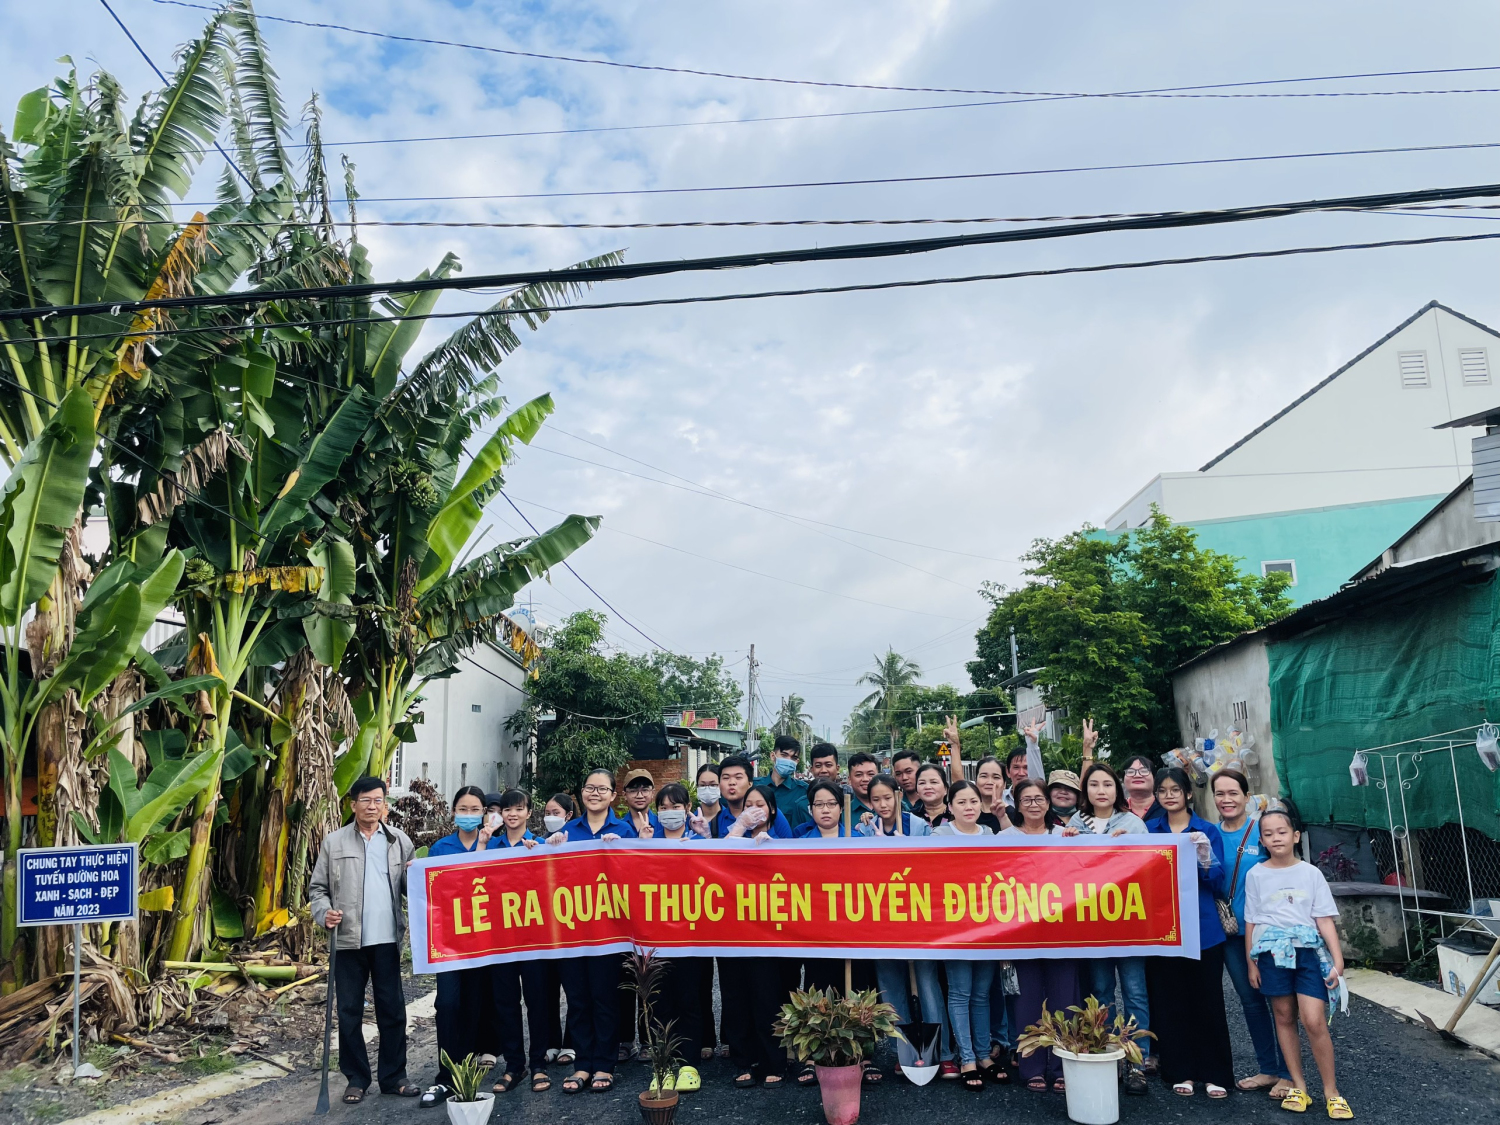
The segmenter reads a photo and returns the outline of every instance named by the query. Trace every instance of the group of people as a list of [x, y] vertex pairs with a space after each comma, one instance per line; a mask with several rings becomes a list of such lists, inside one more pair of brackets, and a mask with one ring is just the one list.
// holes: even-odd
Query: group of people
[[[803, 749], [793, 737], [777, 738], [767, 777], [741, 754], [702, 766], [693, 782], [660, 785], [643, 769], [625, 775], [622, 794], [609, 770], [590, 772], [577, 794], [557, 793], [543, 807], [541, 833], [532, 833], [532, 798], [518, 788], [491, 795], [469, 786], [453, 797], [454, 831], [429, 847], [432, 857], [507, 847], [563, 847], [578, 841], [647, 838], [685, 842], [723, 838], [820, 839], [919, 836], [1188, 834], [1198, 858], [1200, 959], [1145, 958], [854, 961], [765, 957], [673, 958], [652, 1012], [684, 1041], [671, 1087], [688, 1092], [702, 1087], [697, 1063], [718, 1055], [730, 1058], [737, 1087], [814, 1083], [812, 1068], [794, 1069], [772, 1028], [783, 1002], [794, 988], [877, 988], [903, 1024], [918, 1020], [939, 1026], [940, 1074], [974, 1090], [1018, 1079], [1030, 1091], [1064, 1090], [1061, 1062], [1049, 1050], [1016, 1059], [1012, 1045], [1044, 1009], [1063, 1010], [1090, 995], [1152, 1033], [1145, 1061], [1122, 1074], [1126, 1093], [1144, 1094], [1154, 1073], [1180, 1095], [1226, 1098], [1231, 1088], [1268, 1091], [1286, 1109], [1303, 1112], [1311, 1105], [1301, 1064], [1300, 1020], [1317, 1065], [1330, 1118], [1353, 1117], [1337, 1088], [1324, 1004], [1344, 966], [1333, 920], [1338, 914], [1321, 872], [1296, 858], [1299, 829], [1288, 810], [1274, 809], [1252, 818], [1248, 781], [1233, 769], [1214, 774], [1211, 793], [1220, 820], [1212, 824], [1192, 811], [1193, 783], [1183, 771], [1132, 758], [1121, 771], [1091, 755], [1097, 737], [1086, 722], [1082, 773], [1056, 770], [1044, 778], [1035, 729], [1006, 761], [984, 757], [968, 778], [951, 720], [946, 764], [897, 750], [886, 773], [868, 753], [851, 756], [843, 782], [834, 746], [822, 742], [811, 749], [812, 780], [796, 776]], [[497, 1094], [525, 1080], [538, 1092], [551, 1088], [548, 1064], [565, 1064], [564, 1092], [610, 1090], [618, 1064], [633, 1057], [642, 1028], [619, 953], [454, 970], [436, 974], [439, 1059], [491, 1055], [498, 1061]], [[398, 1016], [402, 865], [412, 857], [410, 841], [383, 821], [384, 784], [366, 777], [353, 789], [354, 822], [327, 837], [314, 874], [311, 902], [316, 922], [336, 929], [341, 1068], [350, 1082], [344, 1101], [358, 1102], [372, 1081], [359, 1021], [366, 981], [373, 979], [382, 1090], [436, 1105], [451, 1095], [451, 1077], [441, 1061], [433, 1084], [420, 1090], [406, 1080], [404, 1018]], [[1226, 969], [1242, 1005], [1259, 1072], [1236, 1082], [1221, 980]], [[865, 1060], [866, 1084], [884, 1079], [876, 1060]]]

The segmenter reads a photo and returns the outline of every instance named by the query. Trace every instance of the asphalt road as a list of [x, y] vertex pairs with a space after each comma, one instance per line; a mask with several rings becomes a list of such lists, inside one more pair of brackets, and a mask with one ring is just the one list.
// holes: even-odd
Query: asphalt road
[[[1351, 1015], [1337, 1019], [1334, 1032], [1341, 1087], [1359, 1121], [1411, 1125], [1500, 1121], [1500, 1060], [1452, 1046], [1358, 997], [1351, 999]], [[1064, 1095], [1034, 1093], [1016, 1085], [969, 1092], [955, 1082], [936, 1081], [920, 1089], [889, 1072], [882, 1086], [864, 1090], [861, 1122], [867, 1125], [907, 1125], [914, 1121], [952, 1125], [1067, 1121]], [[520, 1125], [633, 1125], [640, 1121], [634, 1097], [649, 1081], [644, 1063], [621, 1063], [615, 1089], [607, 1094], [563, 1095], [558, 1087], [565, 1068], [553, 1067], [554, 1089], [538, 1096], [524, 1086], [500, 1097], [493, 1122]], [[677, 1119], [687, 1125], [721, 1122], [823, 1124], [818, 1089], [735, 1090], [727, 1059], [703, 1063], [704, 1090], [684, 1097]], [[1210, 1101], [1201, 1093], [1189, 1100], [1154, 1082], [1147, 1097], [1122, 1098], [1122, 1122], [1132, 1125], [1185, 1122], [1287, 1122], [1292, 1119], [1264, 1094], [1234, 1094], [1222, 1101]], [[317, 1078], [294, 1075], [180, 1115], [181, 1125], [285, 1125], [312, 1121]], [[346, 1107], [336, 1101], [344, 1082], [336, 1073], [331, 1082], [335, 1103], [326, 1125], [447, 1125], [444, 1109], [419, 1110], [414, 1100], [371, 1095], [360, 1107]], [[1253, 1072], [1253, 1057], [1233, 993], [1226, 999], [1240, 1074]], [[426, 1081], [433, 1051], [431, 1031], [420, 1031], [410, 1046], [414, 1080]], [[1321, 1101], [1315, 1101], [1305, 1119], [1327, 1120]], [[1315, 1098], [1319, 1090], [1310, 1056], [1305, 1061]]]

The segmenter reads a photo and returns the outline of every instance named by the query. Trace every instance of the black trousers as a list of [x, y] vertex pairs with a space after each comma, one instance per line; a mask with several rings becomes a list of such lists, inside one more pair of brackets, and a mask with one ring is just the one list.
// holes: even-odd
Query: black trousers
[[[545, 1069], [545, 1054], [549, 1040], [548, 995], [546, 975], [541, 962], [521, 961], [491, 966], [486, 971], [492, 975], [493, 1005], [499, 1036], [499, 1055], [503, 1060], [504, 1072], [518, 1076], [525, 1072], [535, 1073]], [[555, 986], [550, 994], [552, 1018], [556, 1018], [557, 996]], [[525, 1013], [525, 1029], [530, 1045], [523, 1038], [523, 1000]]]
[[715, 961], [712, 957], [695, 959], [700, 971], [699, 999], [700, 1005], [700, 1031], [702, 1047], [712, 1049], [718, 1046], [717, 1021], [713, 1010]]
[[492, 1027], [491, 1006], [485, 1001], [491, 989], [491, 967], [452, 970], [436, 974], [435, 1016], [438, 1052], [436, 1083], [451, 1086], [451, 1074], [443, 1058], [444, 1051], [455, 1062], [462, 1062], [470, 1054], [482, 1054], [494, 1048], [484, 1042], [488, 1027]]
[[787, 960], [774, 958], [749, 957], [745, 958], [720, 958], [721, 1027], [737, 1072], [752, 1072], [762, 1076], [784, 1074], [787, 1065], [786, 1052], [771, 1028], [787, 996]]
[[702, 1004], [700, 994], [702, 974], [699, 958], [672, 958], [663, 962], [668, 970], [651, 1003], [653, 1019], [664, 1027], [671, 1022], [670, 1035], [681, 1038], [677, 1056], [683, 1065], [699, 1066], [703, 1041]]
[[382, 1093], [392, 1093], [407, 1082], [406, 1063], [407, 1048], [405, 1003], [402, 990], [400, 949], [397, 943], [384, 943], [355, 949], [339, 949], [336, 954], [335, 969], [336, 1004], [339, 1022], [339, 1062], [341, 1071], [352, 1086], [367, 1090], [372, 1080], [368, 1055], [362, 1029], [364, 997], [367, 985], [371, 986], [379, 1036], [379, 1085]]
[[1228, 1030], [1223, 995], [1224, 943], [1202, 950], [1199, 961], [1170, 957], [1148, 957], [1146, 964], [1151, 1023], [1161, 1078], [1169, 1085], [1184, 1081], [1215, 1084], [1233, 1090], [1234, 1076], [1232, 1046]]
[[618, 1004], [621, 957], [618, 953], [597, 956], [577, 957], [557, 962], [568, 1005], [568, 1031], [572, 1036], [577, 1057], [575, 1069], [581, 1071], [613, 1073], [616, 1065]]
[[544, 977], [543, 1005], [547, 1020], [545, 1045], [548, 1050], [575, 1049], [571, 1035], [563, 1025], [561, 996], [562, 986], [558, 961], [548, 960], [540, 963]]

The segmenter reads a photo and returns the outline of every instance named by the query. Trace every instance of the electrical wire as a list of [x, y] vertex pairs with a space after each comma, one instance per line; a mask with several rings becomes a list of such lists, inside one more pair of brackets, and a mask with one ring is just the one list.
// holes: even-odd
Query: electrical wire
[[[900, 544], [988, 561], [1015, 564], [1018, 560], [976, 554], [866, 531], [777, 510], [743, 500], [642, 460], [615, 450], [551, 424], [549, 430], [651, 469], [703, 490], [707, 494], [743, 506], [787, 519], [816, 524], [834, 529]], [[603, 468], [648, 480], [653, 479], [596, 462], [585, 461]], [[570, 456], [554, 450], [547, 450], [561, 456]], [[531, 448], [545, 448], [533, 444]]]
[[[1500, 238], [1500, 232], [1484, 234], [1454, 235], [1195, 256], [959, 276], [736, 293], [548, 306], [527, 306], [526, 313], [596, 311], [722, 303], [749, 300], [880, 291], [1031, 278], [1076, 275], [1160, 267], [1277, 258], [1349, 251], [1475, 242]], [[518, 316], [517, 310], [480, 309], [441, 313], [395, 314], [385, 317], [341, 318], [210, 326], [194, 326], [152, 330], [151, 338], [267, 330], [276, 327], [326, 327], [418, 321]], [[46, 343], [93, 339], [120, 339], [121, 331], [16, 338], [27, 343]], [[1, 320], [14, 310], [0, 310]]]
[[[756, 83], [867, 91], [1011, 96], [1049, 100], [1092, 98], [1199, 97], [1218, 98], [1327, 97], [1437, 93], [1500, 92], [1496, 90], [1425, 91], [1338, 91], [1311, 93], [1275, 93], [1225, 94], [1202, 92], [1238, 87], [1437, 74], [1474, 73], [1500, 70], [1500, 66], [1429, 69], [1261, 80], [1113, 92], [1040, 91], [884, 85], [759, 76], [691, 68], [644, 64], [529, 51], [432, 38], [403, 35], [326, 22], [312, 21], [257, 13], [260, 20], [416, 44], [452, 47], [466, 50], [535, 60], [608, 67], [636, 71], [678, 74]], [[157, 4], [214, 12], [219, 7], [182, 0], [152, 0]]]
[[0, 309], [0, 320], [21, 320], [60, 315], [73, 316], [165, 309], [258, 305], [293, 300], [366, 297], [387, 294], [516, 287], [543, 282], [583, 285], [606, 281], [658, 277], [687, 272], [714, 272], [762, 266], [881, 259], [973, 247], [1067, 238], [1111, 232], [1193, 228], [1287, 217], [1311, 212], [1364, 209], [1410, 203], [1500, 196], [1500, 184], [1485, 184], [1183, 212], [1143, 217], [912, 239], [902, 239], [636, 263], [461, 277], [430, 277], [399, 281], [315, 286], [225, 294], [196, 294], [128, 302], [101, 301], [16, 309]]
[[[636, 534], [608, 524], [603, 524], [602, 529], [659, 547], [681, 553], [694, 558], [807, 590], [881, 608], [950, 620], [961, 620], [950, 615], [934, 613], [909, 607], [893, 605], [811, 585], [704, 555], [667, 543]], [[525, 501], [535, 507], [559, 514], [558, 510], [534, 501]]]
[[[568, 562], [564, 561], [563, 566], [603, 604], [655, 648], [665, 652], [671, 651], [648, 635], [614, 607], [587, 582], [577, 572]], [[540, 535], [541, 533], [527, 516], [521, 510], [507, 492], [499, 493], [535, 534]]]
[[[664, 188], [648, 188], [497, 194], [477, 194], [430, 196], [360, 197], [360, 204], [488, 201], [666, 195], [924, 183], [1204, 166], [1352, 156], [1499, 148], [1500, 141], [1431, 146], [1404, 146], [1389, 148], [1338, 150], [1118, 164], [1108, 164], [971, 173], [882, 177], [878, 178]], [[221, 200], [179, 203], [185, 207], [217, 207]]]

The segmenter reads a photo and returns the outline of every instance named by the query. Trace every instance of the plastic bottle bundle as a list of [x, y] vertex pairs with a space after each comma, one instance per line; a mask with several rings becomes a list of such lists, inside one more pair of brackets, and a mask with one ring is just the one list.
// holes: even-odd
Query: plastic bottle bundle
[[1500, 768], [1500, 732], [1493, 723], [1485, 723], [1478, 730], [1476, 736], [1476, 749], [1483, 764], [1492, 772]]

